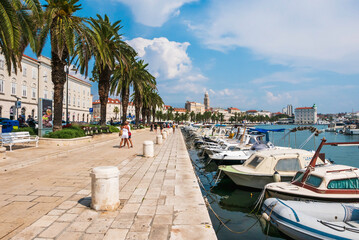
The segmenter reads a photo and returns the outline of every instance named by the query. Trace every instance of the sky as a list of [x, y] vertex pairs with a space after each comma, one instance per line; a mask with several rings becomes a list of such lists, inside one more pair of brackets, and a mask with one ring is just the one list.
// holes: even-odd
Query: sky
[[[82, 9], [77, 15], [87, 17], [107, 14], [113, 22], [121, 19], [123, 39], [138, 52], [138, 56], [148, 62], [150, 73], [156, 77], [160, 94], [166, 104], [183, 108], [187, 100], [203, 103], [204, 93], [208, 90], [211, 107], [236, 107], [242, 110], [256, 109], [277, 112], [288, 104], [298, 107], [317, 105], [319, 113], [331, 113], [359, 111], [359, 1], [353, 0], [173, 0], [81, 0]], [[92, 92], [94, 99], [98, 99], [97, 85], [93, 83]], [[50, 57], [50, 45], [43, 50], [43, 55]], [[26, 53], [31, 55], [29, 48]]]

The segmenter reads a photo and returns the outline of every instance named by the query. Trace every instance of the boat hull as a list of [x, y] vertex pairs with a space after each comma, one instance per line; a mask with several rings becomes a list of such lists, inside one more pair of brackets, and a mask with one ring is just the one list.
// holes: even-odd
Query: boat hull
[[285, 201], [278, 199], [271, 198], [266, 200], [263, 205], [262, 210], [267, 216], [267, 220], [279, 230], [286, 235], [294, 239], [304, 240], [309, 239], [359, 239], [359, 230], [357, 227], [357, 215], [351, 213], [352, 209], [357, 212], [358, 207], [354, 205], [348, 207], [340, 203], [325, 203], [309, 202]]
[[[244, 174], [229, 172], [224, 171], [231, 179], [236, 185], [241, 186], [259, 189], [262, 189], [269, 183], [275, 182], [272, 175], [252, 175]], [[281, 176], [281, 181], [290, 181], [293, 177], [294, 176]]]
[[322, 195], [324, 196], [315, 196], [317, 197], [311, 196], [304, 196], [299, 194], [283, 192], [272, 189], [270, 189], [266, 188], [266, 193], [265, 191], [266, 198], [277, 198], [285, 200], [304, 201], [311, 201], [332, 202], [359, 203], [359, 196], [356, 196], [352, 195], [349, 197], [345, 197], [345, 196], [333, 198], [329, 198], [323, 194]]

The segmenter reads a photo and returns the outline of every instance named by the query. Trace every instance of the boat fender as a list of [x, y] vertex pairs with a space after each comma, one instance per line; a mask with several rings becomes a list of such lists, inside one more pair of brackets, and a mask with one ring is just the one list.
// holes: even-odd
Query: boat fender
[[274, 182], [281, 182], [281, 176], [280, 175], [276, 170], [274, 174], [273, 173], [273, 178]]
[[262, 214], [262, 218], [269, 222], [270, 220], [270, 218], [267, 213], [263, 212]]

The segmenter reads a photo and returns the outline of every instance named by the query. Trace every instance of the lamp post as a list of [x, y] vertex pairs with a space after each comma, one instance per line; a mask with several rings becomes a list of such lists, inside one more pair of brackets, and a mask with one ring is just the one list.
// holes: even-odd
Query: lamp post
[[16, 112], [16, 118], [18, 121], [18, 102], [21, 98], [16, 96], [12, 96], [16, 98], [15, 106]]
[[[68, 107], [69, 102], [68, 104], [69, 91], [68, 93], [69, 89], [69, 70], [70, 64], [70, 60], [68, 57], [68, 62], [66, 74], [66, 124], [69, 124], [69, 120]], [[77, 71], [77, 69], [73, 67], [71, 70], [72, 71]]]

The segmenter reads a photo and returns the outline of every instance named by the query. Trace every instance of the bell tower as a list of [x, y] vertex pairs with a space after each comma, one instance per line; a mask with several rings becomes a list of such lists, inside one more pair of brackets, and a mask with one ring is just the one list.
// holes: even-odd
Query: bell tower
[[204, 102], [205, 110], [209, 110], [210, 106], [210, 101], [208, 92], [206, 90], [204, 98]]

